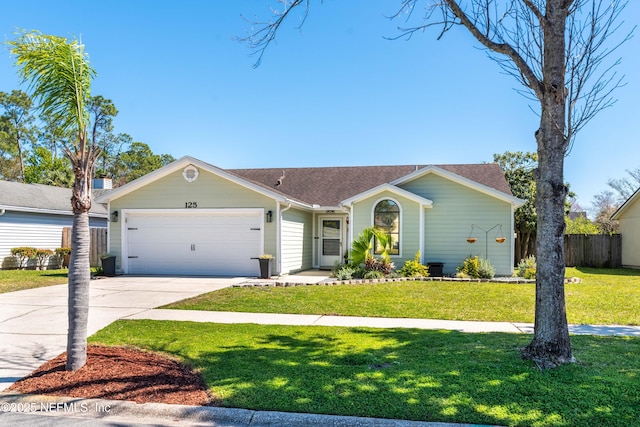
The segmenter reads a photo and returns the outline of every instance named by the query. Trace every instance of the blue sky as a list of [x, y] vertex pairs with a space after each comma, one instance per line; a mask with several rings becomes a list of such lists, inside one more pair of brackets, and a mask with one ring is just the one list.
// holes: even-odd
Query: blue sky
[[[284, 25], [257, 70], [247, 45], [234, 40], [250, 31], [250, 25], [241, 17], [268, 19], [270, 12], [268, 0], [200, 1], [147, 1], [121, 0], [53, 2], [49, 0], [3, 1], [0, 28], [3, 40], [13, 40], [16, 29], [37, 29], [45, 33], [82, 38], [97, 73], [92, 93], [112, 99], [119, 110], [115, 129], [149, 145], [154, 152], [181, 156], [190, 155], [223, 168], [475, 163], [491, 161], [493, 154], [511, 150], [534, 151], [538, 117], [529, 109], [530, 102], [514, 91], [520, 87], [512, 77], [504, 75], [464, 30], [452, 31], [437, 42], [437, 31], [416, 34], [410, 41], [384, 39], [398, 34], [396, 27], [404, 22], [388, 20], [400, 1], [363, 0], [314, 2], [304, 27], [298, 31], [295, 17]], [[639, 167], [640, 38], [636, 36], [616, 52], [623, 59], [618, 73], [625, 74], [627, 85], [616, 92], [617, 104], [592, 120], [577, 138], [565, 165], [565, 176], [583, 207], [589, 208], [594, 194], [607, 189], [606, 180], [625, 176], [625, 170]], [[8, 49], [0, 50], [0, 91], [9, 91], [20, 86]], [[640, 2], [631, 1], [625, 12], [623, 28], [628, 30], [640, 20]]]

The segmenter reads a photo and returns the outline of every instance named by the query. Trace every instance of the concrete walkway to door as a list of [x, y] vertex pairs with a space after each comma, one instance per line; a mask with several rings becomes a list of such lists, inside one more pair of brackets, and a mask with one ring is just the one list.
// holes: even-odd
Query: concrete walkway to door
[[[66, 351], [66, 339], [68, 327], [67, 312], [68, 285], [67, 284], [0, 294], [0, 391], [6, 389], [14, 382], [30, 373], [45, 362]], [[88, 334], [93, 334], [118, 319], [135, 315], [153, 308], [237, 284], [248, 280], [247, 278], [173, 277], [147, 277], [123, 276], [92, 280], [90, 286], [90, 300]]]

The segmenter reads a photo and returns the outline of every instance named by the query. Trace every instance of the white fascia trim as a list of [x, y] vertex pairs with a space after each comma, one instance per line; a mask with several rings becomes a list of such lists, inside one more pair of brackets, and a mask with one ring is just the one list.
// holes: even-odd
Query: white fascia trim
[[450, 180], [459, 184], [473, 189], [511, 204], [515, 207], [523, 206], [526, 202], [526, 201], [510, 195], [454, 173], [443, 169], [433, 165], [429, 165], [403, 177], [391, 182], [394, 185], [399, 185], [411, 181], [428, 174], [433, 173], [439, 176]]
[[[51, 209], [35, 208], [26, 207], [12, 206], [0, 205], [0, 210], [20, 212], [38, 213], [45, 214], [49, 214], [70, 216], [74, 215], [72, 211], [55, 210]], [[106, 213], [104, 214], [89, 212], [89, 217], [102, 218], [106, 219], [110, 216]]]
[[132, 192], [150, 183], [177, 171], [191, 164], [203, 170], [226, 179], [244, 187], [274, 199], [278, 202], [287, 202], [287, 199], [282, 195], [252, 183], [210, 164], [189, 156], [185, 156], [163, 167], [107, 193], [97, 199], [97, 202], [105, 203], [109, 201], [114, 200]]
[[350, 206], [354, 203], [364, 199], [372, 197], [380, 193], [387, 191], [415, 202], [426, 208], [433, 208], [433, 201], [388, 183], [385, 183], [347, 199], [341, 202], [341, 205]]
[[636, 199], [640, 198], [640, 189], [638, 189], [634, 194], [621, 205], [611, 217], [611, 220], [619, 220], [621, 215], [634, 203]]

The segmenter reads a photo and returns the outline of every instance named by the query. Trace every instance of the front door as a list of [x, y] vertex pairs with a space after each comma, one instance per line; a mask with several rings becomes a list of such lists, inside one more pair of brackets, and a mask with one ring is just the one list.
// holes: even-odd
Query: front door
[[320, 217], [319, 220], [320, 267], [332, 267], [336, 262], [340, 263], [343, 262], [342, 255], [343, 218], [337, 217]]

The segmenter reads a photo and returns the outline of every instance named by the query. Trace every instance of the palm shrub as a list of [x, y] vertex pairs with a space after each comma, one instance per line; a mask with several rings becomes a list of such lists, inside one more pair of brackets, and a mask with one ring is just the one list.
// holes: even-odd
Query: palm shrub
[[[372, 257], [367, 258], [364, 265], [365, 269], [365, 278], [367, 278], [367, 273], [373, 271], [380, 272], [383, 276], [387, 276], [391, 274], [395, 268], [394, 264], [389, 257]], [[378, 278], [377, 276], [372, 278]]]

